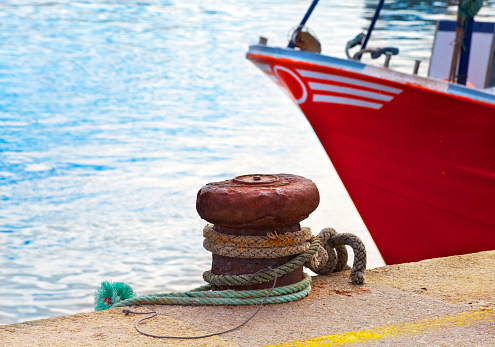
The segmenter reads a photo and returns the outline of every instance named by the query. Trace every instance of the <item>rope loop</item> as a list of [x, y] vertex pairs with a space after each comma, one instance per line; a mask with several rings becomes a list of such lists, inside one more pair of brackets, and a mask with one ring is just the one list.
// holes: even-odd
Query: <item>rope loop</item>
[[[338, 233], [332, 228], [325, 228], [316, 236], [310, 236], [310, 242], [305, 242], [293, 246], [265, 248], [250, 248], [222, 245], [205, 238], [204, 247], [216, 254], [239, 258], [272, 258], [301, 253], [296, 251], [299, 247], [304, 248], [301, 254], [285, 264], [274, 269], [279, 277], [283, 276], [293, 271], [298, 267], [304, 265], [319, 275], [327, 275], [333, 272], [339, 272], [351, 268], [347, 265], [348, 255], [345, 245], [351, 246], [354, 253], [354, 262], [351, 274], [351, 280], [353, 284], [364, 284], [367, 257], [364, 244], [356, 235], [348, 233]], [[263, 283], [273, 280], [273, 274], [269, 271], [262, 271], [256, 274], [234, 275], [217, 275], [207, 270], [203, 275], [204, 280], [214, 286], [243, 286]], [[211, 236], [210, 228], [204, 230]], [[249, 239], [244, 239], [240, 242], [244, 242]], [[254, 239], [259, 237], [249, 237]]]
[[[120, 307], [136, 305], [193, 305], [197, 306], [206, 305], [256, 305], [262, 302], [270, 304], [275, 304], [289, 302], [298, 300], [308, 295], [311, 289], [311, 276], [304, 274], [303, 280], [297, 283], [281, 287], [275, 287], [272, 289], [248, 290], [237, 291], [235, 290], [211, 291], [211, 286], [205, 286], [185, 292], [151, 294], [140, 296], [134, 296], [118, 302], [110, 307]], [[264, 273], [272, 273], [273, 279], [279, 277], [274, 270], [266, 269]]]
[[262, 247], [261, 248], [255, 247], [243, 247], [223, 245], [218, 243], [213, 242], [205, 238], [203, 245], [205, 249], [215, 254], [229, 257], [240, 258], [276, 258], [299, 254], [308, 250], [310, 246], [310, 242], [305, 242], [291, 246], [275, 247], [268, 248]]
[[[293, 271], [300, 266], [304, 265], [319, 274], [327, 274], [348, 268], [347, 263], [348, 256], [345, 245], [352, 246], [354, 253], [354, 264], [351, 273], [352, 284], [363, 284], [365, 280], [366, 254], [364, 245], [358, 237], [352, 234], [340, 234], [331, 228], [325, 228], [316, 236], [311, 236], [310, 229], [306, 228], [286, 239], [275, 233], [266, 236], [273, 242], [291, 243], [303, 237], [303, 242], [274, 248], [285, 248], [308, 244], [303, 252], [285, 264], [274, 269], [268, 268], [252, 274], [238, 275], [216, 275], [209, 271], [204, 272], [203, 277], [208, 284], [186, 292], [153, 294], [137, 296], [129, 285], [122, 283], [103, 282], [95, 294], [95, 311], [103, 310], [113, 307], [154, 304], [163, 305], [259, 305], [258, 309], [243, 323], [233, 328], [216, 333], [194, 337], [154, 335], [141, 330], [139, 324], [143, 321], [157, 316], [157, 311], [143, 312], [134, 312], [127, 309], [122, 310], [124, 314], [151, 314], [137, 321], [135, 327], [138, 332], [144, 335], [157, 338], [186, 339], [194, 339], [208, 337], [221, 334], [235, 330], [243, 326], [259, 313], [264, 304], [278, 304], [300, 300], [308, 295], [311, 290], [311, 277], [305, 273], [303, 280], [297, 283], [281, 287], [275, 287], [277, 278]], [[274, 281], [270, 289], [248, 290], [233, 290], [211, 291], [212, 285], [219, 286], [243, 286], [268, 282]], [[213, 237], [220, 237], [211, 232], [207, 225], [204, 232]], [[262, 246], [254, 249], [269, 250], [273, 248]], [[248, 239], [233, 240], [244, 244]], [[226, 241], [234, 241], [227, 237]]]
[[339, 271], [348, 269], [347, 262], [348, 257], [345, 245], [351, 246], [354, 252], [354, 262], [351, 274], [351, 280], [353, 284], [361, 284], [365, 283], [366, 251], [363, 242], [355, 235], [346, 233], [340, 234], [331, 228], [325, 228], [316, 236], [310, 236], [309, 248], [286, 263], [274, 269], [268, 268], [252, 274], [236, 275], [217, 275], [209, 271], [204, 272], [203, 279], [210, 284], [185, 292], [179, 293], [167, 293], [138, 296], [134, 293], [131, 287], [123, 283], [103, 282], [95, 294], [95, 310], [103, 310], [113, 307], [148, 304], [159, 304], [168, 305], [172, 304], [189, 305], [248, 305], [259, 304], [267, 294], [268, 298], [264, 303], [280, 303], [298, 300], [308, 295], [311, 289], [310, 285], [311, 277], [305, 274], [303, 281], [292, 285], [272, 289], [269, 294], [267, 290], [237, 291], [233, 290], [211, 291], [212, 286], [244, 286], [269, 282], [287, 274], [304, 265], [316, 273], [324, 275]]
[[324, 275], [344, 270], [349, 269], [347, 264], [348, 256], [345, 245], [349, 246], [353, 249], [354, 255], [354, 263], [351, 272], [351, 280], [353, 284], [364, 284], [365, 280], [365, 274], [367, 257], [365, 247], [360, 238], [353, 234], [347, 233], [340, 234], [332, 228], [324, 228], [317, 236], [321, 245], [318, 249], [318, 253], [304, 265], [314, 272], [318, 274]]
[[269, 259], [284, 257], [303, 253], [310, 248], [310, 243], [308, 242], [311, 238], [311, 232], [309, 228], [303, 228], [296, 232], [292, 232], [283, 234], [279, 234], [275, 231], [269, 233], [265, 236], [247, 236], [229, 235], [217, 232], [213, 229], [213, 225], [209, 224], [203, 230], [204, 241], [203, 246], [206, 250], [218, 255], [236, 258], [243, 258], [250, 259], [254, 258]]
[[272, 247], [291, 246], [311, 240], [311, 232], [310, 228], [302, 227], [301, 230], [294, 232], [290, 232], [283, 234], [279, 234], [275, 231], [269, 233], [265, 236], [246, 236], [230, 235], [218, 232], [214, 230], [214, 226], [211, 224], [207, 224], [203, 230], [203, 236], [211, 242], [229, 246], [246, 247], [252, 247], [263, 248]]
[[[272, 271], [262, 271], [253, 275], [252, 274], [236, 275], [218, 275], [214, 274], [210, 271], [203, 272], [203, 279], [208, 283], [215, 286], [243, 286], [268, 282], [274, 279], [274, 275]], [[320, 245], [320, 241], [316, 236], [311, 236], [310, 245], [306, 251], [288, 262], [274, 269], [279, 277], [286, 275], [305, 263], [317, 253]]]

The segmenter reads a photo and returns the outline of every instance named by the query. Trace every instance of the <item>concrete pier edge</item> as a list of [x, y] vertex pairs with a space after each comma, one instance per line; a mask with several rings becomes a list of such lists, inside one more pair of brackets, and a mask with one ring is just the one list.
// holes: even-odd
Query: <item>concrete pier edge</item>
[[[327, 276], [317, 276], [313, 278], [311, 295], [301, 301], [278, 305], [267, 305], [257, 316], [241, 329], [219, 336], [196, 340], [157, 339], [140, 335], [135, 329], [135, 322], [143, 316], [122, 314], [122, 308], [116, 308], [105, 311], [76, 314], [0, 326], [0, 346], [96, 346], [100, 345], [139, 346], [321, 346], [353, 345], [360, 346], [495, 346], [495, 250], [471, 254], [426, 260], [418, 262], [381, 267], [367, 271], [367, 283], [360, 286], [350, 284], [348, 271]], [[131, 309], [143, 311], [158, 310], [159, 316], [142, 323], [142, 328], [150, 333], [161, 335], [184, 336], [195, 336], [227, 329], [243, 322], [257, 308], [241, 306], [202, 307], [182, 306], [144, 306]]]

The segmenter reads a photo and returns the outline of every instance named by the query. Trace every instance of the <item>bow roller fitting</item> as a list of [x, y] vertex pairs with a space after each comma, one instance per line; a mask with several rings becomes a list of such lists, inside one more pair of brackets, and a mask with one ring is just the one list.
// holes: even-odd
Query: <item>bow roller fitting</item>
[[[197, 195], [196, 207], [200, 217], [210, 223], [204, 230], [204, 247], [212, 253], [212, 271], [205, 273], [205, 280], [208, 275], [214, 276], [254, 274], [265, 269], [276, 268], [294, 259], [311, 247], [311, 232], [306, 228], [301, 228], [299, 222], [308, 217], [319, 205], [319, 194], [316, 185], [311, 181], [303, 177], [289, 174], [253, 174], [239, 176], [229, 180], [210, 183], [201, 188]], [[214, 290], [234, 289], [239, 290], [270, 288], [271, 282], [236, 285], [232, 283], [218, 284], [212, 283]], [[276, 286], [284, 286], [300, 282], [303, 278], [302, 265], [277, 279]]]

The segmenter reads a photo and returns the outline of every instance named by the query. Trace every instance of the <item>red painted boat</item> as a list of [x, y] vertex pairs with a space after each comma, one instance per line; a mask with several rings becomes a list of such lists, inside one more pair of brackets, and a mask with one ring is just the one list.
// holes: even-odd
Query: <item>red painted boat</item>
[[290, 48], [275, 48], [264, 45], [255, 45], [250, 47], [246, 57], [285, 90], [306, 116], [326, 151], [387, 264], [392, 264], [495, 249], [495, 95], [436, 79], [410, 75], [364, 64], [354, 60], [340, 59]]

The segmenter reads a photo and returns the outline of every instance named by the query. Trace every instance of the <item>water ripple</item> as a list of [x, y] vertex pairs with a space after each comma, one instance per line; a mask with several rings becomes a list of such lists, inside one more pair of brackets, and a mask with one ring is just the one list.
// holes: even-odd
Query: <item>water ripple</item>
[[[139, 294], [185, 290], [204, 284], [201, 273], [211, 266], [211, 255], [202, 248], [202, 229], [204, 224], [195, 211], [196, 192], [205, 184], [247, 173], [296, 173], [312, 179], [320, 187], [321, 206], [304, 224], [317, 229], [327, 226], [360, 235], [369, 248], [369, 266], [384, 264], [365, 227], [307, 121], [284, 94], [244, 58], [247, 47], [261, 35], [269, 37], [271, 45], [286, 45], [287, 32], [300, 21], [307, 2], [274, 0], [265, 2], [223, 0], [212, 2], [197, 1], [131, 0], [127, 1], [9, 0], [0, 3], [0, 281], [0, 324], [92, 310], [92, 293], [103, 279], [130, 283]], [[426, 58], [434, 30], [433, 21], [450, 12], [443, 2], [434, 2], [432, 7], [416, 0], [394, 0], [385, 7], [373, 39], [376, 44], [398, 45], [406, 53]], [[343, 58], [345, 42], [367, 27], [376, 2], [365, 0], [352, 0], [341, 4], [322, 2], [309, 23], [323, 43], [323, 51]], [[400, 56], [392, 60], [395, 68], [409, 70], [409, 60]], [[493, 14], [493, 0], [484, 11], [482, 15]]]

